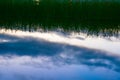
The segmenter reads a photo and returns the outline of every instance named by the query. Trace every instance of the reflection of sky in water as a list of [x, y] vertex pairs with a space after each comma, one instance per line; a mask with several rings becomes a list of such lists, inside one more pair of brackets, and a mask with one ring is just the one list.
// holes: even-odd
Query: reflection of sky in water
[[108, 38], [98, 38], [94, 37], [94, 38], [90, 37], [86, 37], [79, 35], [75, 34], [74, 36], [72, 35], [65, 35], [61, 33], [52, 32], [40, 33], [36, 33], [22, 32], [22, 33], [18, 31], [19, 32], [5, 32], [1, 32], [0, 37], [0, 80], [119, 80], [120, 78], [120, 53], [119, 55], [120, 49], [120, 43], [119, 39], [115, 39], [114, 37], [108, 40]]

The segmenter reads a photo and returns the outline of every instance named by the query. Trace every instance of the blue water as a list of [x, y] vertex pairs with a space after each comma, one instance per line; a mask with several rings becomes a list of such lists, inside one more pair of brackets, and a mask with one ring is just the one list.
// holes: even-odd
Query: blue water
[[[119, 80], [120, 78], [120, 57], [118, 53], [120, 52], [120, 50], [118, 50], [117, 56], [115, 55], [111, 55], [111, 52], [109, 52], [104, 50], [94, 49], [82, 46], [77, 46], [63, 43], [53, 42], [51, 41], [29, 36], [18, 36], [1, 33], [0, 36], [0, 80]], [[118, 43], [119, 45], [119, 40]]]

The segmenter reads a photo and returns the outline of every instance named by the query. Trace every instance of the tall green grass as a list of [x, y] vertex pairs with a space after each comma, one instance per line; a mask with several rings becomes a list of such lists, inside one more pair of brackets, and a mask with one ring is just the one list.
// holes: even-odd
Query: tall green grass
[[29, 0], [29, 2], [25, 2], [21, 3], [22, 4], [15, 2], [17, 3], [12, 3], [11, 0], [7, 0], [6, 2], [0, 4], [0, 23], [9, 22], [34, 22], [40, 23], [44, 22], [51, 23], [74, 23], [72, 24], [81, 23], [90, 23], [94, 24], [96, 23], [103, 24], [101, 23], [116, 24], [116, 23], [119, 24], [120, 22], [120, 3], [116, 2], [90, 2], [86, 1], [82, 2], [74, 2], [66, 1], [60, 2], [53, 0], [44, 0], [38, 3], [40, 4], [38, 6], [37, 3], [34, 2]]
[[61, 26], [62, 29], [72, 31], [70, 30], [78, 31], [82, 30], [83, 32], [86, 28], [90, 33], [91, 31], [94, 32], [96, 34], [102, 31], [104, 32], [108, 30], [112, 32], [113, 33], [118, 33], [120, 29], [119, 24], [120, 26], [120, 3], [115, 1], [107, 2], [90, 1], [72, 2], [68, 0], [65, 0], [62, 2], [55, 0], [43, 0], [38, 3], [34, 2], [31, 0], [18, 2], [14, 0], [13, 1], [13, 3], [12, 0], [0, 0], [0, 26], [2, 26], [2, 28], [6, 26], [6, 28], [19, 28], [14, 26], [17, 24], [18, 26], [19, 24], [22, 26], [19, 26], [20, 28], [24, 26], [28, 25], [31, 27], [35, 25], [43, 25], [44, 30], [45, 28], [50, 29], [51, 27], [54, 28], [58, 28], [58, 26]]

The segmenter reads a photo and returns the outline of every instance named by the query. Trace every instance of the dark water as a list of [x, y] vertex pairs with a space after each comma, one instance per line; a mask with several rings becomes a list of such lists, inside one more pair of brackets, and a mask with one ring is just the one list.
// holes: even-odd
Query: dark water
[[28, 0], [0, 0], [0, 58], [0, 80], [119, 80], [120, 78], [120, 18], [119, 14], [120, 4], [117, 0], [115, 1], [99, 1], [93, 2], [83, 1], [79, 2], [73, 1], [73, 2], [66, 0], [56, 1], [58, 0], [40, 0], [36, 1]]

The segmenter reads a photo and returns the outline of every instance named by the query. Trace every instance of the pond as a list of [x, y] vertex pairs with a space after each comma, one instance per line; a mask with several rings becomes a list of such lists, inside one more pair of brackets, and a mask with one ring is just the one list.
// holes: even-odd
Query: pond
[[120, 80], [120, 15], [120, 2], [117, 0], [106, 1], [100, 0], [96, 1], [90, 0], [0, 0], [0, 80]]
[[88, 35], [88, 33], [82, 32], [63, 31], [62, 29], [57, 29], [56, 31], [52, 30], [46, 30], [48, 31], [39, 28], [35, 30], [32, 27], [32, 30], [24, 30], [20, 29], [16, 30], [6, 29], [1, 29], [0, 32], [0, 79], [3, 80], [91, 80], [89, 79], [96, 80], [119, 80], [120, 78], [120, 37], [119, 33], [115, 35], [115, 34], [107, 36], [103, 36], [99, 33], [97, 36], [93, 34]]

